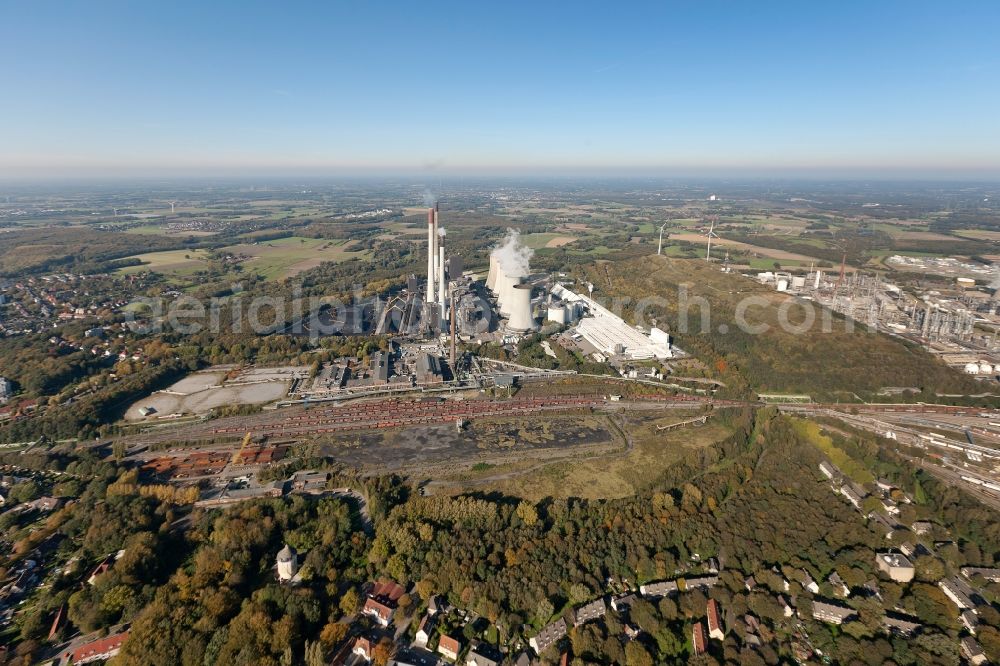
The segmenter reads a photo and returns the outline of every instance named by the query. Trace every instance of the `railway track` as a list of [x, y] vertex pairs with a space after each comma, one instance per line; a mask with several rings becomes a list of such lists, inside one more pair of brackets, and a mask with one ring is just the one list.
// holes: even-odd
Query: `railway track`
[[[291, 407], [249, 416], [231, 417], [182, 425], [126, 437], [130, 446], [149, 445], [174, 441], [228, 440], [243, 437], [248, 431], [253, 437], [292, 438], [305, 435], [341, 433], [448, 423], [485, 417], [524, 416], [546, 412], [604, 409], [614, 407], [642, 408], [700, 406], [719, 408], [761, 407], [762, 402], [715, 399], [707, 396], [642, 394], [627, 400], [618, 400], [602, 395], [573, 395], [504, 399], [482, 398], [459, 400], [440, 398], [388, 398], [354, 403]], [[806, 413], [828, 411], [871, 413], [934, 413], [999, 415], [1000, 411], [940, 405], [780, 403], [770, 405], [785, 411]]]
[[614, 407], [646, 408], [677, 407], [713, 405], [717, 407], [741, 407], [752, 403], [716, 400], [689, 396], [643, 395], [629, 401], [618, 401], [597, 395], [571, 395], [531, 398], [451, 400], [441, 398], [391, 399], [352, 404], [286, 408], [272, 412], [244, 417], [230, 417], [130, 436], [126, 439], [131, 447], [175, 441], [224, 440], [241, 438], [249, 431], [253, 437], [288, 438], [311, 434], [336, 433], [451, 423], [460, 420], [504, 416], [524, 416], [546, 412], [600, 409]]

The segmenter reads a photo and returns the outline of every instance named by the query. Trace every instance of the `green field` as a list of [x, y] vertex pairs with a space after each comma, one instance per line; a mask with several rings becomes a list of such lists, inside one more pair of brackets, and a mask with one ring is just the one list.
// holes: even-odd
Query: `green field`
[[[241, 263], [244, 270], [256, 272], [268, 280], [283, 279], [290, 277], [328, 261], [343, 261], [354, 257], [365, 258], [369, 256], [368, 251], [357, 252], [351, 250], [352, 245], [345, 241], [295, 237], [226, 246], [215, 251], [221, 254], [249, 257]], [[207, 250], [174, 250], [148, 253], [132, 256], [143, 262], [141, 266], [132, 266], [121, 269], [122, 274], [145, 271], [157, 272], [175, 278], [188, 278], [200, 271], [208, 268], [210, 255]]]
[[207, 251], [199, 249], [183, 249], [139, 254], [129, 258], [138, 258], [143, 265], [124, 267], [120, 272], [128, 274], [145, 271], [155, 272], [167, 275], [182, 277], [194, 275], [198, 271], [207, 267], [209, 255]]
[[224, 247], [219, 251], [252, 257], [243, 263], [245, 270], [252, 270], [270, 280], [290, 277], [328, 261], [341, 261], [355, 257], [364, 258], [368, 257], [368, 252], [351, 252], [351, 245], [344, 241], [297, 237], [289, 237], [280, 239], [249, 244], [242, 244]]

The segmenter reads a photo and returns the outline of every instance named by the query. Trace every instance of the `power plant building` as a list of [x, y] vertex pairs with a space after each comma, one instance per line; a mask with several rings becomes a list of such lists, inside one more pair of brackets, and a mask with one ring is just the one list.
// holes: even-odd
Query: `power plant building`
[[578, 304], [587, 310], [587, 316], [580, 320], [576, 328], [577, 333], [602, 354], [609, 356], [622, 356], [631, 360], [666, 359], [674, 357], [669, 335], [660, 329], [654, 327], [648, 335], [630, 325], [622, 319], [590, 298], [575, 293], [557, 284], [552, 290], [552, 294], [566, 303], [567, 307]]

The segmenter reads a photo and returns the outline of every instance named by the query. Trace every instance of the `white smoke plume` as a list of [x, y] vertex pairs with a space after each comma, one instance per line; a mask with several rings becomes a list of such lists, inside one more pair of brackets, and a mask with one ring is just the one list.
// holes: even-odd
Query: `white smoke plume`
[[509, 228], [503, 241], [491, 253], [491, 257], [495, 257], [500, 267], [507, 276], [527, 276], [530, 272], [530, 261], [534, 251], [520, 243], [519, 231]]
[[439, 227], [438, 234], [441, 238], [447, 235], [446, 229], [443, 227]]
[[425, 188], [422, 195], [424, 206], [429, 208], [434, 206], [436, 199], [434, 194], [430, 190]]

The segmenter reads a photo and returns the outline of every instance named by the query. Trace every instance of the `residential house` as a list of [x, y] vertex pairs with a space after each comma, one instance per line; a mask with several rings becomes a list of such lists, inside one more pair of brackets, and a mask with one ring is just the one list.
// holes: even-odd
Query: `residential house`
[[819, 594], [819, 587], [807, 570], [803, 569], [801, 571], [802, 575], [801, 584], [803, 589], [807, 590], [813, 594]]
[[911, 526], [914, 533], [918, 535], [924, 535], [930, 533], [933, 528], [933, 523], [926, 521], [914, 521]]
[[817, 600], [813, 600], [813, 618], [823, 622], [840, 625], [845, 621], [855, 616], [856, 612], [852, 608], [838, 604]]
[[397, 583], [390, 581], [379, 581], [372, 585], [362, 611], [363, 614], [374, 618], [378, 624], [384, 627], [391, 623], [399, 598], [405, 593], [405, 589]]
[[977, 614], [972, 610], [963, 610], [960, 615], [960, 620], [965, 628], [970, 634], [975, 635], [979, 624], [979, 620]]
[[428, 599], [427, 609], [428, 613], [432, 614], [436, 614], [442, 612], [444, 604], [437, 595], [433, 595]]
[[794, 611], [790, 604], [784, 595], [778, 595], [777, 598], [778, 603], [782, 608], [784, 616], [788, 618], [792, 617]]
[[858, 492], [856, 489], [849, 484], [845, 484], [841, 487], [840, 492], [856, 509], [861, 510], [863, 501], [863, 494]]
[[900, 515], [900, 511], [898, 507], [894, 501], [890, 499], [884, 499], [881, 503], [884, 511], [890, 516], [896, 517]]
[[873, 512], [868, 515], [869, 519], [873, 528], [877, 529], [879, 533], [882, 533], [886, 539], [890, 538], [892, 534], [897, 528], [897, 526], [883, 515], [877, 512]]
[[876, 553], [876, 562], [878, 569], [887, 575], [892, 580], [898, 582], [909, 582], [913, 580], [915, 569], [914, 565], [902, 554], [894, 553]]
[[876, 480], [876, 486], [881, 493], [888, 495], [895, 487], [892, 483], [885, 479], [880, 478]]
[[433, 615], [427, 614], [422, 618], [415, 636], [415, 643], [420, 647], [425, 648], [429, 642], [435, 626], [435, 620]]
[[606, 606], [603, 599], [597, 599], [586, 604], [578, 608], [574, 611], [574, 626], [579, 626], [587, 622], [603, 617], [606, 613]]
[[938, 585], [949, 599], [961, 610], [974, 609], [976, 604], [972, 601], [973, 589], [957, 577], [952, 577], [939, 581]]
[[709, 599], [706, 610], [707, 618], [708, 634], [710, 638], [720, 641], [724, 640], [724, 632], [721, 623], [718, 602], [714, 599]]
[[629, 609], [638, 599], [635, 594], [628, 593], [617, 597], [613, 597], [610, 603], [612, 609], [618, 612], [623, 612]]
[[461, 643], [456, 639], [448, 635], [441, 635], [437, 650], [439, 654], [452, 661], [457, 661], [461, 648]]
[[63, 663], [71, 663], [75, 666], [88, 663], [107, 660], [117, 655], [129, 635], [129, 629], [122, 631], [114, 632], [107, 636], [86, 642], [64, 653], [62, 659]]
[[962, 567], [961, 570], [962, 575], [971, 580], [976, 576], [979, 576], [990, 582], [1000, 582], [1000, 568], [966, 567]]
[[662, 597], [678, 592], [678, 585], [676, 581], [661, 581], [640, 586], [640, 594], [644, 597]]
[[974, 666], [980, 666], [988, 661], [986, 656], [982, 648], [976, 639], [971, 636], [968, 636], [961, 639], [961, 654]]
[[489, 645], [481, 642], [472, 648], [466, 658], [466, 666], [499, 666], [502, 660], [502, 655], [498, 653], [496, 649]]
[[706, 640], [704, 630], [702, 623], [699, 621], [694, 624], [692, 631], [692, 640], [693, 652], [695, 656], [700, 655], [705, 653], [707, 649]]
[[49, 512], [53, 511], [59, 507], [61, 503], [61, 499], [45, 496], [24, 504], [24, 510], [37, 510], [43, 512]]
[[564, 619], [561, 618], [542, 628], [538, 635], [529, 639], [529, 644], [536, 653], [540, 655], [567, 634], [567, 627]]
[[352, 653], [368, 661], [371, 661], [374, 646], [370, 640], [364, 636], [360, 636], [356, 639], [352, 649]]
[[392, 620], [395, 610], [395, 608], [374, 598], [367, 598], [362, 610], [362, 614], [374, 618], [377, 623], [384, 627], [388, 626]]
[[107, 556], [92, 572], [86, 582], [92, 586], [96, 583], [98, 577], [110, 570], [115, 559], [111, 556]]
[[697, 588], [707, 589], [716, 585], [719, 579], [718, 576], [702, 576], [700, 577], [696, 577], [683, 579], [684, 589], [688, 590], [699, 589]]
[[883, 620], [883, 626], [891, 633], [905, 637], [911, 636], [923, 627], [916, 618], [912, 618], [896, 614], [887, 614]]
[[836, 571], [833, 571], [827, 579], [827, 581], [831, 586], [835, 595], [840, 597], [845, 598], [850, 596], [850, 589]]

